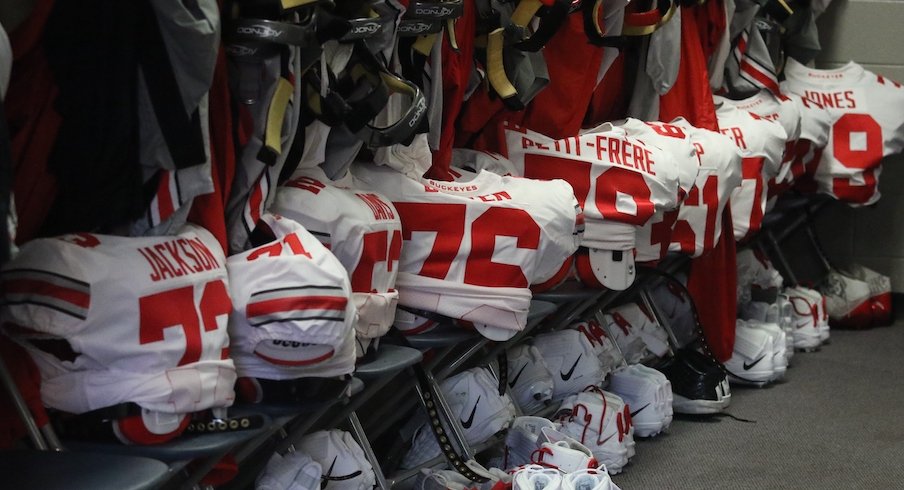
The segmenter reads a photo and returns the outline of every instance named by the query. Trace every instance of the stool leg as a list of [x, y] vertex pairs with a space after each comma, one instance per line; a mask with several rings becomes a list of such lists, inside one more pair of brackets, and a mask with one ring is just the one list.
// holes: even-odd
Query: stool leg
[[346, 416], [350, 431], [362, 448], [368, 461], [373, 468], [376, 479], [377, 487], [381, 490], [390, 490], [385, 477], [365, 432], [355, 411]]
[[[0, 378], [14, 404], [15, 408], [24, 424], [34, 447], [39, 450], [46, 450], [50, 449], [35, 421], [28, 407], [4, 361], [0, 357]], [[59, 446], [51, 448], [59, 451]]]
[[778, 241], [774, 234], [771, 230], [766, 230], [766, 238], [773, 252], [773, 255], [784, 273], [784, 276], [791, 285], [795, 285], [799, 284], [798, 280], [791, 267], [787, 259], [781, 249]]

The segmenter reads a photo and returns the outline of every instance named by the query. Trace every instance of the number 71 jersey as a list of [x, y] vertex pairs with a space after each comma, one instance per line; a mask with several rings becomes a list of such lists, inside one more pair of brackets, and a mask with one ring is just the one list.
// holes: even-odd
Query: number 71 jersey
[[821, 153], [814, 156], [818, 163], [815, 178], [819, 191], [853, 205], [871, 205], [879, 199], [878, 179], [881, 172], [881, 159], [885, 156], [901, 152], [904, 147], [904, 88], [899, 83], [875, 74], [852, 62], [840, 68], [831, 70], [814, 70], [788, 58], [785, 70], [786, 79], [782, 84], [782, 90], [798, 95], [804, 99], [804, 118], [811, 112], [827, 111], [832, 123], [828, 142]]
[[402, 227], [396, 210], [388, 198], [372, 191], [360, 190], [351, 173], [339, 181], [330, 180], [319, 167], [298, 170], [288, 182], [279, 187], [271, 211], [296, 221], [317, 238], [335, 255], [346, 269], [350, 278], [354, 301], [358, 312], [357, 334], [362, 348], [372, 339], [384, 335], [392, 325], [399, 296], [395, 286], [402, 243]]
[[481, 329], [481, 333], [494, 340], [508, 339], [524, 327], [531, 296], [529, 285], [549, 281], [559, 272], [563, 263], [577, 249], [578, 209], [570, 186], [564, 181], [545, 182], [497, 175], [484, 171], [476, 174], [456, 168], [461, 177], [449, 182], [410, 178], [394, 170], [365, 163], [353, 165], [352, 172], [358, 180], [392, 200], [401, 220], [403, 241], [397, 284], [400, 305], [424, 310], [490, 327]]
[[2, 320], [7, 333], [25, 346], [37, 364], [42, 376], [41, 397], [47, 406], [74, 413], [82, 413], [131, 401], [151, 411], [182, 414], [233, 404], [236, 371], [228, 353], [227, 319], [231, 309], [224, 255], [218, 241], [204, 229], [187, 224], [178, 235], [141, 238], [98, 235], [85, 233], [31, 241], [22, 247], [18, 256], [4, 266], [0, 282], [2, 297]]

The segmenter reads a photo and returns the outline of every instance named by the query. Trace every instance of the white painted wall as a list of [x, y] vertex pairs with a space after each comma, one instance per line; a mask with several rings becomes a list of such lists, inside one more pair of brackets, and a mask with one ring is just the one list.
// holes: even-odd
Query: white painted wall
[[[853, 209], [845, 206], [833, 206], [817, 219], [819, 234], [830, 257], [840, 265], [851, 262], [857, 262], [891, 276], [895, 292], [904, 292], [904, 156], [898, 155], [886, 159], [880, 181], [881, 200], [873, 207]], [[828, 10], [817, 20], [823, 51], [817, 59], [817, 68], [832, 68], [853, 60], [870, 70], [904, 83], [904, 0], [833, 0]]]

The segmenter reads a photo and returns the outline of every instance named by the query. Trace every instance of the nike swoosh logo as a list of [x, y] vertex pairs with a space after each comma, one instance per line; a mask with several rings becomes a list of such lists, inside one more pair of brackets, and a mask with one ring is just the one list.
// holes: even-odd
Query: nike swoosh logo
[[764, 355], [750, 363], [743, 363], [743, 366], [742, 364], [744, 370], [748, 370], [758, 363], [763, 359], [764, 359], [765, 355]]
[[564, 381], [568, 381], [572, 376], [576, 367], [576, 366], [579, 362], [583, 354], [581, 353], [576, 360], [567, 373], [562, 373], [560, 370], [560, 375], [562, 380]]
[[640, 412], [649, 406], [650, 404], [648, 403], [639, 409], [635, 411], [631, 412], [631, 417], [633, 417], [637, 415]]
[[461, 424], [464, 429], [469, 429], [473, 423], [476, 411], [477, 406], [480, 400], [480, 396], [479, 396], [473, 407], [469, 416], [468, 420], [460, 420]]
[[520, 369], [513, 379], [509, 382], [509, 386], [513, 389], [517, 382], [524, 370], [527, 366], [527, 364], [524, 364]]
[[336, 463], [338, 455], [333, 457], [334, 458], [325, 475], [321, 476], [321, 489], [325, 488], [329, 481], [340, 481], [349, 480], [363, 474], [363, 471], [359, 470], [354, 472], [347, 475], [336, 476], [332, 476], [332, 472]]

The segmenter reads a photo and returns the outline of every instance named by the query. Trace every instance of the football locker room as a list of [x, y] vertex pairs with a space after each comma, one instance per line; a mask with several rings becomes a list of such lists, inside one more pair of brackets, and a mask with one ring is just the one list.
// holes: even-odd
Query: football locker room
[[894, 307], [904, 289], [904, 234], [897, 209], [904, 209], [904, 88], [900, 30], [904, 5], [873, 0], [19, 0], [0, 6], [0, 349], [0, 486], [25, 489], [488, 490], [601, 490], [653, 488], [896, 488], [901, 480], [898, 416], [904, 395], [892, 380], [903, 375]]

